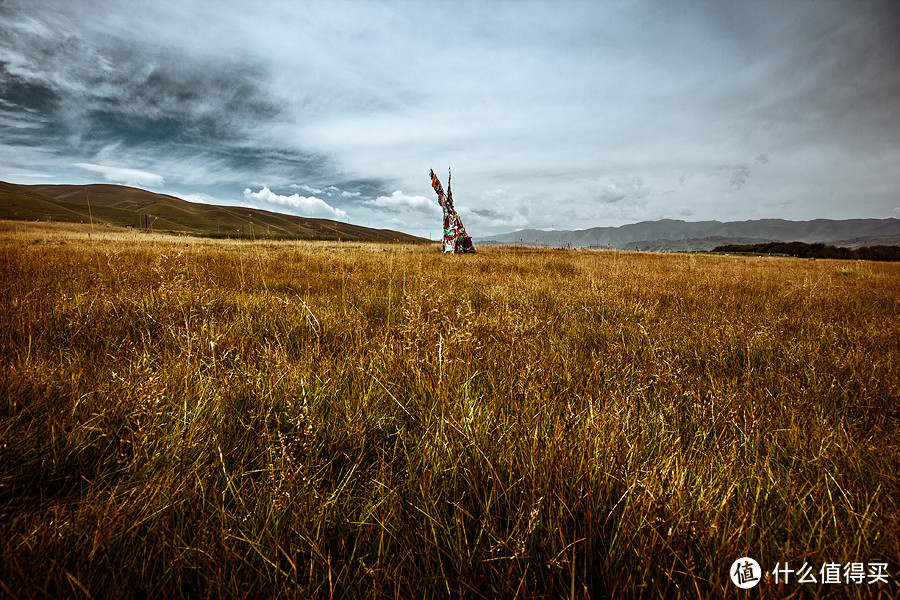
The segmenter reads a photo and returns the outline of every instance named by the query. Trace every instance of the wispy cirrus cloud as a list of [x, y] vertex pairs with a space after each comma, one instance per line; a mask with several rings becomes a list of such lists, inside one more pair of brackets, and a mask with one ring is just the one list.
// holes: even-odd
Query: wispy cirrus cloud
[[75, 163], [74, 166], [93, 172], [101, 174], [108, 181], [134, 186], [160, 187], [164, 185], [165, 180], [161, 175], [137, 169], [87, 163]]

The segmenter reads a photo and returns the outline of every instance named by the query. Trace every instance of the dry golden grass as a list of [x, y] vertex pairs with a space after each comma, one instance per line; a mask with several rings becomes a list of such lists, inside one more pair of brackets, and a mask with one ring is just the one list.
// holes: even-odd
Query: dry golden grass
[[738, 596], [726, 572], [735, 558], [751, 555], [769, 570], [777, 563], [889, 562], [888, 584], [759, 585], [754, 596], [896, 596], [899, 549], [900, 264], [483, 247], [475, 256], [444, 256], [435, 246], [278, 242], [226, 242], [105, 230], [0, 222], [0, 391], [0, 588], [13, 597], [547, 597]]

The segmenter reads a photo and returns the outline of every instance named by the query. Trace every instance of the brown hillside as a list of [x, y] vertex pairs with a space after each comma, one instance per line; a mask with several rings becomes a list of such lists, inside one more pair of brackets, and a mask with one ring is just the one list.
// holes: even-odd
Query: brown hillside
[[371, 228], [330, 220], [289, 215], [251, 208], [193, 203], [172, 196], [126, 186], [104, 184], [80, 185], [19, 185], [0, 182], [0, 219], [75, 222], [85, 222], [89, 220], [114, 226], [150, 226], [157, 231], [173, 231], [201, 235], [270, 237], [300, 239], [340, 239], [424, 242], [423, 238], [392, 230]]

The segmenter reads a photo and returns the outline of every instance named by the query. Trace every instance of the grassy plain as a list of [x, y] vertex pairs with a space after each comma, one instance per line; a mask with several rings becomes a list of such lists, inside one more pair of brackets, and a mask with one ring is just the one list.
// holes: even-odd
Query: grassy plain
[[[243, 242], [90, 231], [85, 226], [6, 224], [0, 227], [0, 588], [9, 597], [448, 597], [455, 598], [896, 596], [900, 588], [900, 264], [771, 258], [489, 248], [468, 256], [441, 256], [436, 246], [313, 242]], [[818, 569], [826, 562], [888, 562], [889, 583], [824, 585], [764, 582], [749, 593], [734, 588], [727, 576], [733, 559], [752, 556], [768, 570], [778, 562]]]

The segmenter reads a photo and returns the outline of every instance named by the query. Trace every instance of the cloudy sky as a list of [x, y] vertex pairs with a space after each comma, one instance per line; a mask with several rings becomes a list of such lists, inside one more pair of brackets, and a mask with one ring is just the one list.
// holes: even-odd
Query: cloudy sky
[[222, 1], [0, 0], [0, 180], [18, 183], [122, 183], [207, 203], [243, 205], [440, 237], [440, 212], [427, 173], [432, 167], [444, 181], [451, 165], [457, 210], [473, 237], [525, 228], [577, 229], [659, 219], [716, 220], [900, 217], [900, 3], [815, 0], [775, 1], [447, 2]]

